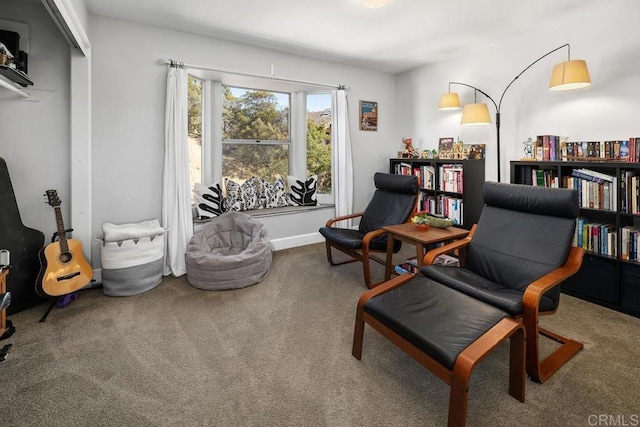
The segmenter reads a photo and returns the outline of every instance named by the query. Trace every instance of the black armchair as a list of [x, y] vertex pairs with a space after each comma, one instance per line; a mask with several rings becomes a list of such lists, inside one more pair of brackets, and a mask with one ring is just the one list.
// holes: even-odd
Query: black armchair
[[[429, 251], [425, 256], [420, 278], [406, 275], [394, 278], [363, 294], [358, 302], [352, 355], [361, 359], [364, 323], [370, 325], [452, 387], [448, 425], [464, 425], [466, 420], [467, 391], [472, 368], [502, 341], [511, 338], [509, 393], [524, 402], [524, 368], [532, 379], [542, 383], [583, 348], [583, 344], [538, 327], [539, 315], [554, 314], [559, 304], [561, 282], [577, 272], [581, 266], [584, 250], [572, 246], [578, 207], [578, 196], [575, 190], [486, 182], [483, 191], [485, 204], [479, 220], [466, 238]], [[539, 337], [540, 333], [562, 344], [542, 361], [539, 352]], [[461, 267], [431, 265], [438, 255], [459, 251]], [[523, 334], [518, 328], [526, 331], [526, 352]]]
[[[527, 331], [527, 373], [536, 381], [542, 383], [583, 348], [582, 344], [540, 327], [538, 321], [540, 315], [554, 314], [559, 306], [561, 283], [580, 269], [584, 252], [582, 248], [572, 247], [576, 219], [579, 213], [578, 194], [573, 190], [487, 182], [484, 187], [484, 206], [479, 220], [467, 238], [436, 249], [426, 254], [421, 272], [424, 276], [499, 308], [516, 318], [521, 318]], [[431, 264], [436, 257], [456, 250], [464, 251], [461, 268], [449, 269]], [[561, 344], [554, 352], [542, 360], [539, 353], [539, 335], [545, 336]]]
[[[382, 227], [407, 222], [412, 213], [416, 211], [417, 199], [419, 188], [417, 177], [380, 173], [375, 173], [374, 180], [376, 191], [364, 212], [347, 215], [331, 219], [318, 231], [326, 238], [326, 250], [328, 262], [333, 266], [355, 261], [362, 261], [365, 284], [370, 288], [374, 286], [371, 279], [370, 260], [385, 265], [386, 260], [375, 256], [370, 252], [386, 252], [387, 236]], [[360, 217], [361, 218], [358, 230], [335, 227], [335, 222]], [[342, 262], [334, 262], [331, 251], [332, 247], [348, 255], [353, 258]], [[401, 242], [395, 242], [394, 247], [394, 253], [401, 249]]]

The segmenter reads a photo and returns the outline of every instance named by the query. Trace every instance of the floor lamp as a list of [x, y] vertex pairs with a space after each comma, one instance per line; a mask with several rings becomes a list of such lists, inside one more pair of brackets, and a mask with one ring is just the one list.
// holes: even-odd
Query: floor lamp
[[[559, 91], [579, 89], [590, 86], [591, 81], [585, 60], [570, 60], [570, 44], [565, 44], [544, 54], [529, 65], [512, 80], [503, 91], [498, 103], [485, 92], [471, 85], [460, 82], [449, 82], [449, 91], [440, 98], [439, 110], [449, 110], [460, 109], [461, 105], [458, 94], [451, 91], [451, 85], [462, 85], [473, 89], [475, 96], [479, 92], [489, 99], [493, 104], [496, 110], [497, 156], [497, 181], [500, 182], [500, 116], [501, 106], [505, 93], [518, 78], [531, 67], [547, 56], [563, 48], [568, 48], [568, 60], [555, 65], [553, 69], [549, 86], [550, 90]], [[491, 124], [491, 120], [487, 104], [476, 101], [472, 104], [464, 105], [461, 120], [462, 126]]]

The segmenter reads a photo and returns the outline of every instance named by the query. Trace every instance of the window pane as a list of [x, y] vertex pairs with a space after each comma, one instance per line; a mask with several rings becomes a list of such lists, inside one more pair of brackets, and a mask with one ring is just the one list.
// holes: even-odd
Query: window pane
[[331, 121], [332, 117], [331, 98], [331, 94], [307, 94], [307, 169], [309, 175], [318, 174], [318, 193], [325, 194], [332, 194], [331, 183]]
[[223, 165], [222, 172], [223, 176], [242, 182], [252, 176], [258, 177], [272, 181], [276, 178], [281, 177], [287, 178], [289, 167], [289, 146], [283, 144], [274, 145], [242, 144], [225, 143], [222, 148], [223, 160]]
[[193, 192], [194, 184], [202, 182], [202, 81], [189, 77], [188, 82], [188, 143], [189, 171], [191, 191], [191, 201], [194, 202], [194, 196]]
[[223, 140], [270, 140], [289, 141], [289, 119], [290, 103], [289, 94], [229, 87], [224, 87], [223, 116]]

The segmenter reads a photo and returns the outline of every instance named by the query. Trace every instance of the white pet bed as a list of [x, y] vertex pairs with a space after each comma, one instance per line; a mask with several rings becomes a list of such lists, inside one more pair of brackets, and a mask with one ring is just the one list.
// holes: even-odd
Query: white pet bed
[[154, 288], [161, 282], [164, 265], [165, 231], [156, 219], [132, 224], [115, 224], [107, 223], [103, 224], [104, 239], [99, 239], [102, 243], [101, 254], [103, 294], [110, 296], [127, 296], [139, 294]]
[[272, 259], [272, 255], [267, 232], [262, 223], [243, 213], [231, 211], [214, 218], [204, 227], [193, 235], [187, 248], [186, 257], [186, 270], [189, 283], [195, 287], [207, 290], [221, 290], [241, 288], [256, 284], [265, 278], [269, 271]]

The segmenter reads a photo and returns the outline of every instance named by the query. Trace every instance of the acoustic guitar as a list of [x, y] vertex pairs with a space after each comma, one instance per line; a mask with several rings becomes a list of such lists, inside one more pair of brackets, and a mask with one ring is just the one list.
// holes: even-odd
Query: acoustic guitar
[[56, 190], [47, 190], [46, 195], [48, 199], [48, 204], [54, 208], [59, 240], [49, 244], [40, 250], [39, 256], [41, 268], [36, 285], [36, 290], [39, 295], [45, 297], [50, 296], [62, 296], [76, 291], [89, 284], [92, 278], [92, 268], [83, 256], [81, 241], [67, 238], [60, 207], [61, 203]]

